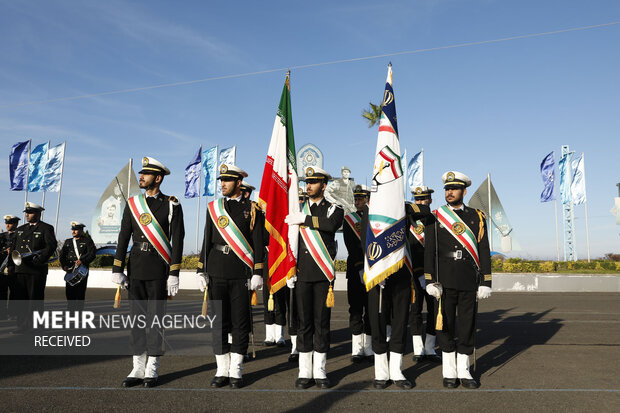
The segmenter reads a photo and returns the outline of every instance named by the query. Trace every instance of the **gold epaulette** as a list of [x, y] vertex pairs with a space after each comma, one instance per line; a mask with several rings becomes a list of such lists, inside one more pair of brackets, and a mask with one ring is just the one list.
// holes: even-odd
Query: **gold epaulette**
[[409, 204], [415, 213], [419, 213], [420, 211], [420, 209], [418, 205], [414, 203], [411, 203]]
[[260, 207], [259, 206], [256, 202], [252, 201], [250, 201], [251, 203], [251, 215], [250, 230], [252, 231], [254, 227], [256, 216], [257, 210], [260, 211], [261, 211]]
[[484, 234], [484, 227], [486, 224], [486, 216], [483, 211], [476, 209], [476, 211], [478, 215], [480, 220], [479, 225], [479, 231], [477, 239], [477, 242], [480, 242]]

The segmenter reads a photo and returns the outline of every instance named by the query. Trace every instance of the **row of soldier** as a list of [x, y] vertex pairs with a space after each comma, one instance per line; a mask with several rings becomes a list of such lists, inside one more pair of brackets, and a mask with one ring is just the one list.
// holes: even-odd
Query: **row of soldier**
[[[321, 259], [310, 239], [320, 240], [332, 260], [336, 254], [335, 232], [342, 227], [348, 253], [346, 277], [352, 339], [352, 362], [374, 359], [374, 388], [383, 389], [391, 382], [405, 390], [414, 386], [402, 373], [402, 362], [407, 340], [407, 326], [411, 331], [415, 361], [441, 362], [444, 387], [478, 388], [479, 384], [470, 373], [470, 357], [474, 350], [477, 300], [489, 297], [491, 292], [490, 254], [484, 213], [463, 205], [464, 194], [471, 181], [463, 174], [451, 171], [443, 175], [446, 205], [430, 213], [432, 188], [422, 187], [414, 189], [415, 202], [404, 205], [408, 227], [407, 244], [413, 259], [413, 275], [406, 266], [367, 292], [363, 277], [365, 234], [361, 229], [368, 227], [368, 205], [371, 193], [365, 186], [356, 186], [354, 193], [356, 211], [346, 215], [341, 207], [329, 203], [323, 196], [330, 175], [321, 168], [309, 168], [305, 175], [306, 192], [300, 195], [300, 212], [289, 214], [285, 220], [289, 225], [300, 225], [307, 237], [300, 235], [296, 274], [271, 298], [274, 302], [273, 312], [265, 309], [266, 345], [284, 346], [284, 328], [288, 314], [292, 347], [289, 360], [299, 364], [296, 388], [305, 389], [314, 385], [325, 390], [331, 386], [327, 373], [327, 355], [330, 345], [330, 323], [333, 280], [328, 280], [320, 269]], [[248, 348], [251, 323], [250, 292], [260, 290], [267, 277], [268, 236], [262, 210], [248, 198], [253, 188], [243, 181], [248, 174], [235, 165], [221, 165], [219, 178], [224, 197], [209, 204], [197, 274], [201, 292], [208, 288], [208, 300], [222, 302], [220, 334], [213, 342], [217, 368], [211, 387], [243, 387], [242, 369]], [[128, 289], [131, 314], [162, 315], [165, 311], [166, 298], [178, 293], [184, 234], [183, 211], [177, 198], [161, 194], [160, 187], [169, 169], [154, 158], [144, 157], [138, 183], [145, 193], [128, 199], [122, 220], [112, 274], [112, 282]], [[163, 334], [155, 328], [146, 330], [135, 327], [131, 332], [133, 367], [121, 386], [157, 386]], [[18, 227], [11, 245], [22, 252], [35, 251], [56, 243], [52, 227], [40, 221], [40, 207], [31, 203], [25, 207], [28, 224]], [[91, 242], [80, 242], [84, 225], [72, 222], [73, 238], [66, 241], [62, 251], [74, 252], [69, 260], [61, 261], [65, 270], [89, 263]], [[42, 300], [46, 277], [30, 276], [19, 266], [11, 269], [17, 276], [21, 299]], [[46, 259], [53, 253], [47, 250], [37, 255], [38, 274], [47, 273]], [[423, 332], [422, 306], [427, 303], [426, 328]], [[83, 298], [86, 282], [74, 296]], [[17, 321], [21, 329], [28, 329], [26, 319]], [[127, 261], [126, 252], [132, 239], [133, 244]], [[266, 303], [270, 295], [265, 287], [263, 295]], [[442, 354], [437, 356], [435, 336]]]
[[[57, 243], [53, 227], [40, 219], [44, 208], [34, 202], [27, 202], [24, 211], [27, 222], [19, 227], [20, 218], [14, 215], [4, 215], [6, 232], [0, 233], [0, 320], [13, 319], [17, 320], [17, 329], [11, 332], [19, 335], [28, 332], [32, 322], [26, 315], [31, 310], [42, 310], [48, 271], [48, 263], [58, 259], [63, 270], [71, 274], [80, 266], [87, 268], [96, 257], [96, 247], [91, 238], [84, 233], [85, 225], [79, 222], [71, 222], [72, 238], [66, 239], [57, 255]], [[68, 311], [79, 311], [83, 309], [87, 285], [87, 277], [80, 277], [80, 282], [67, 281], [65, 290]], [[13, 259], [17, 251], [17, 264]]]

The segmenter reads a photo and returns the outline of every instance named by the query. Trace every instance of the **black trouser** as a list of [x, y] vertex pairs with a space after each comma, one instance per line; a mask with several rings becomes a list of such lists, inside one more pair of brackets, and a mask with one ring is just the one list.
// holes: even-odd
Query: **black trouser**
[[274, 311], [268, 311], [268, 301], [270, 293], [268, 288], [263, 288], [264, 316], [265, 324], [277, 324], [281, 326], [286, 325], [286, 314], [287, 308], [286, 301], [289, 290], [286, 286], [281, 288], [273, 295], [274, 307]]
[[16, 288], [16, 276], [13, 272], [8, 274], [0, 274], [0, 319], [6, 318], [7, 315], [13, 315], [15, 312]]
[[[407, 268], [405, 267], [387, 278], [385, 286], [382, 293], [382, 304], [381, 313], [379, 313], [379, 300], [381, 287], [378, 285], [372, 288], [368, 295], [369, 318], [371, 327], [373, 351], [378, 354], [386, 353], [387, 351], [404, 354], [406, 346], [407, 328], [409, 310], [409, 306], [411, 301], [411, 276]], [[391, 334], [390, 343], [386, 342], [386, 324], [391, 324]]]
[[325, 353], [329, 350], [330, 342], [330, 324], [331, 308], [326, 307], [326, 300], [330, 282], [326, 280], [325, 281], [311, 282], [298, 281], [295, 286], [295, 295], [299, 320], [299, 327], [297, 333], [297, 350], [300, 352], [308, 352], [315, 351], [321, 353]]
[[[213, 339], [214, 347], [214, 354], [219, 355], [231, 352], [246, 355], [248, 347], [250, 328], [250, 295], [248, 292], [248, 279], [230, 279], [218, 278], [211, 276], [208, 293], [210, 300], [220, 301], [222, 314], [215, 314], [214, 331]], [[228, 333], [230, 332], [232, 336], [232, 345], [228, 341]]]
[[69, 311], [82, 311], [84, 308], [85, 295], [86, 293], [88, 277], [84, 277], [78, 284], [72, 286], [67, 283], [65, 288], [67, 303], [67, 307]]
[[409, 325], [411, 335], [422, 335], [422, 328], [423, 320], [422, 313], [424, 301], [426, 301], [427, 314], [426, 321], [426, 334], [436, 335], [435, 326], [435, 307], [436, 299], [428, 294], [422, 289], [420, 284], [415, 279], [414, 283], [415, 293], [415, 302], [410, 304]]
[[16, 273], [16, 308], [18, 317], [17, 322], [18, 327], [23, 329], [30, 328], [32, 323], [32, 312], [37, 311], [42, 312], [44, 307], [43, 304], [47, 274], [34, 274]]
[[349, 305], [349, 325], [352, 335], [366, 334], [370, 336], [371, 332], [370, 323], [368, 313], [368, 294], [357, 273], [351, 273], [347, 279], [347, 294]]
[[299, 320], [297, 307], [296, 302], [297, 302], [295, 289], [291, 290], [288, 286], [281, 289], [286, 291], [285, 295], [285, 299], [286, 311], [290, 313], [290, 323], [288, 326], [288, 332], [289, 336], [295, 336], [298, 334], [299, 326]]
[[146, 322], [146, 328], [140, 328], [137, 324], [131, 329], [130, 342], [132, 350], [134, 355], [140, 355], [146, 351], [148, 356], [159, 356], [163, 354], [165, 349], [163, 343], [163, 329], [157, 326], [150, 328], [155, 317], [159, 319], [158, 325], [161, 325], [162, 319], [165, 313], [167, 296], [167, 280], [142, 280], [130, 279], [129, 284], [130, 313], [133, 317], [142, 316]]
[[[444, 287], [441, 302], [441, 310], [443, 317], [443, 329], [437, 331], [437, 342], [442, 352], [452, 352], [456, 351], [461, 354], [472, 355], [474, 346], [476, 299], [476, 291], [464, 291], [447, 288]], [[456, 342], [455, 337], [458, 333], [458, 343]]]

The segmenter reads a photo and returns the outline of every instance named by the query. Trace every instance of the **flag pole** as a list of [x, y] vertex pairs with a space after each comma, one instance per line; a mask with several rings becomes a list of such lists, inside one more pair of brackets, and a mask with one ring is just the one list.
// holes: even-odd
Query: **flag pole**
[[[25, 199], [24, 206], [27, 204], [28, 200], [28, 195], [29, 175], [29, 166], [30, 162], [31, 146], [31, 140], [29, 140], [28, 143], [28, 154], [27, 161], [26, 176], [25, 195]], [[22, 222], [26, 223], [26, 214], [24, 210], [23, 217], [24, 221]]]
[[200, 169], [199, 173], [198, 192], [197, 208], [196, 231], [196, 248], [197, 254], [200, 254], [199, 243], [200, 216], [200, 209], [201, 187], [202, 165], [202, 145], [199, 149], [200, 155]]
[[488, 231], [490, 251], [493, 251], [493, 237], [492, 216], [491, 193], [491, 176], [489, 172], [488, 174], [487, 181], [488, 203]]
[[424, 185], [424, 148], [421, 148], [422, 163], [421, 168], [421, 177], [422, 185]]
[[[47, 169], [47, 164], [49, 161], [49, 153], [51, 141], [49, 139], [48, 141], [48, 145], [46, 155], [46, 161], [45, 170], [43, 176], [43, 189], [44, 187], [42, 198], [42, 207], [45, 208], [46, 193], [45, 188], [45, 176]], [[43, 220], [44, 210], [41, 213], [41, 220]]]
[[63, 154], [62, 159], [63, 159], [61, 168], [60, 181], [58, 195], [57, 207], [56, 214], [54, 230], [55, 233], [57, 233], [57, 228], [58, 222], [59, 212], [61, 197], [62, 183], [63, 181], [64, 167], [66, 148], [66, 141], [64, 141], [63, 144]]
[[131, 188], [131, 176], [133, 172], [133, 158], [130, 158], [129, 161], [128, 175], [127, 186], [127, 190], [126, 188], [127, 194], [127, 198], [131, 197], [130, 196]]
[[586, 199], [584, 204], [585, 208], [585, 212], [586, 232], [587, 256], [587, 259], [589, 263], [590, 261], [590, 251], [589, 232], [588, 217], [587, 198], [587, 194], [585, 189], [586, 185], [585, 168], [585, 153], [582, 154], [583, 170], [584, 193], [585, 196], [586, 194]]
[[[554, 202], [555, 212], [555, 221], [556, 243], [557, 257], [556, 261], [559, 262], [560, 260], [559, 238], [558, 229], [558, 221], [557, 202], [557, 197]], [[555, 186], [555, 181], [554, 184]]]

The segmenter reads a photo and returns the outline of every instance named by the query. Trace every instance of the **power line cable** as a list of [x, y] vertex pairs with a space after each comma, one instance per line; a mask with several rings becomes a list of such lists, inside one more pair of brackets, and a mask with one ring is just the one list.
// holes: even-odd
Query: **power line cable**
[[65, 101], [135, 92], [188, 85], [228, 79], [246, 77], [288, 70], [297, 70], [344, 63], [349, 63], [390, 57], [423, 53], [427, 52], [482, 45], [522, 39], [546, 36], [570, 32], [587, 30], [611, 26], [620, 24], [620, 20], [596, 25], [583, 26], [552, 31], [506, 37], [501, 38], [428, 48], [361, 57], [345, 59], [309, 64], [276, 68], [259, 71], [219, 76], [193, 80], [168, 83], [162, 84], [116, 90], [104, 92], [64, 97], [10, 104], [0, 105], [0, 108], [6, 108]]

